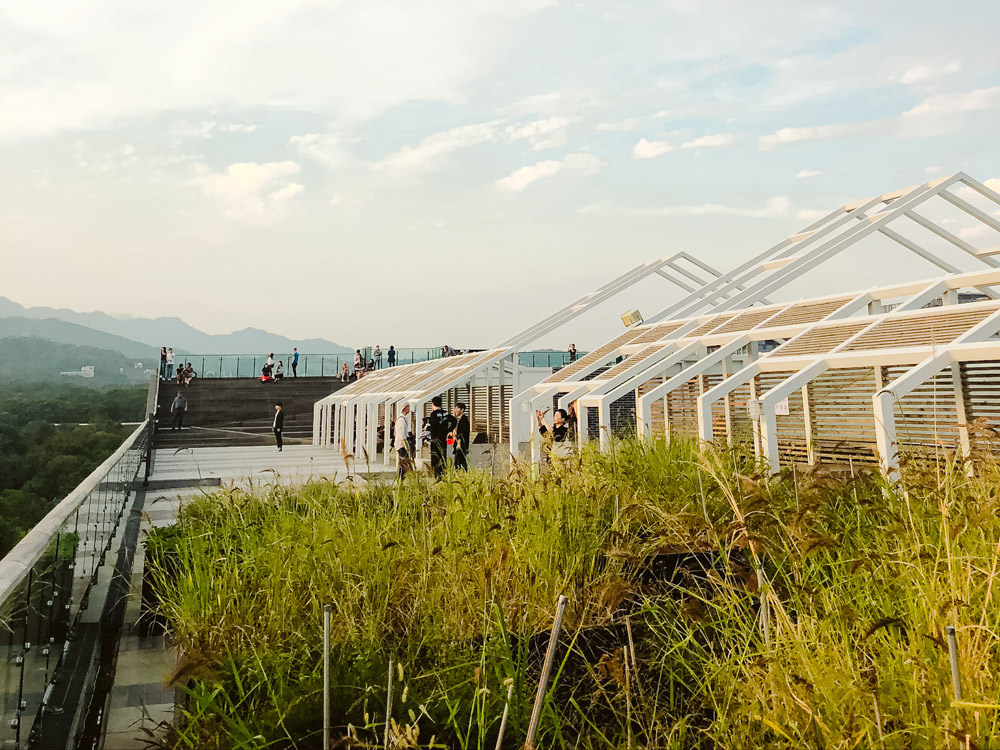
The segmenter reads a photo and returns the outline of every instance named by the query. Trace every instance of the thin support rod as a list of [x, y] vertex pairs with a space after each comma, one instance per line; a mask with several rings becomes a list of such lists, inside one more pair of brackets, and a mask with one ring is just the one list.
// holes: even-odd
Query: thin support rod
[[330, 747], [331, 735], [330, 696], [330, 640], [332, 605], [326, 604], [324, 608], [323, 615], [323, 748], [326, 750]]
[[525, 743], [526, 750], [535, 750], [534, 740], [537, 732], [539, 721], [557, 645], [563, 614], [568, 600], [566, 596], [560, 595], [540, 678]]
[[950, 625], [946, 627], [951, 670], [951, 674], [955, 701], [962, 701], [963, 699], [961, 686], [960, 669], [955, 627]]

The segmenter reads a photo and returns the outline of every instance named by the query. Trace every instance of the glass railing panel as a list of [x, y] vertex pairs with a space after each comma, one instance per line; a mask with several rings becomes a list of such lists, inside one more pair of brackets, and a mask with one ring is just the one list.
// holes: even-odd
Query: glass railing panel
[[52, 737], [41, 731], [47, 721], [65, 724], [63, 707], [77, 704], [77, 692], [94, 669], [94, 655], [73, 653], [81, 620], [99, 621], [102, 602], [91, 596], [103, 566], [114, 564], [110, 550], [133, 493], [141, 462], [146, 455], [150, 433], [147, 421], [109, 458], [29, 532], [0, 563], [0, 748], [26, 748], [32, 735], [47, 742]]

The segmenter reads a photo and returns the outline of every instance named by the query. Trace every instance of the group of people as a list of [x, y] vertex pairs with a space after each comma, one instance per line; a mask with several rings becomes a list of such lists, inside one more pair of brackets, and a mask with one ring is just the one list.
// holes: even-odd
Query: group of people
[[[431, 467], [435, 478], [439, 479], [443, 476], [448, 460], [448, 445], [453, 446], [454, 469], [468, 472], [468, 460], [472, 426], [466, 413], [467, 407], [465, 403], [457, 402], [451, 415], [443, 408], [441, 396], [436, 396], [431, 399], [432, 409], [423, 424], [430, 447]], [[416, 450], [416, 439], [410, 428], [410, 406], [406, 403], [402, 408], [394, 426], [393, 446], [397, 453], [400, 479], [404, 478], [412, 466], [412, 459]]]
[[192, 381], [197, 377], [197, 373], [190, 362], [184, 363], [182, 360], [177, 366], [175, 376], [175, 356], [172, 347], [161, 347], [160, 354], [160, 380], [167, 381], [175, 380], [177, 385], [189, 386]]
[[[355, 350], [353, 365], [353, 379], [360, 379], [364, 374], [383, 368], [383, 353], [379, 345], [376, 345], [367, 360], [360, 349]], [[397, 352], [391, 344], [389, 348], [385, 353], [386, 367], [394, 367], [397, 363]], [[341, 379], [345, 382], [351, 378], [351, 371], [346, 362], [341, 366]]]
[[[275, 365], [274, 354], [272, 351], [268, 356], [261, 370], [261, 382], [273, 382], [282, 380], [285, 374], [284, 363], [280, 359]], [[290, 362], [292, 377], [297, 377], [297, 370], [299, 359], [299, 353], [297, 347], [293, 347], [293, 352], [290, 358]]]

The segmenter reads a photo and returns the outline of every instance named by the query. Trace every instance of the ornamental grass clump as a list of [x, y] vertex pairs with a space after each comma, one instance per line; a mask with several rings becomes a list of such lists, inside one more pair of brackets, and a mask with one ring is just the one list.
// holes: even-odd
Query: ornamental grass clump
[[[190, 503], [150, 559], [161, 610], [184, 657], [176, 675], [190, 697], [168, 743], [176, 747], [321, 747], [321, 629], [323, 604], [332, 604], [334, 734], [341, 746], [494, 748], [510, 689], [504, 748], [523, 744], [557, 597], [569, 596], [554, 676], [548, 686], [537, 745], [544, 748], [781, 747], [989, 747], [997, 733], [998, 605], [996, 591], [1000, 530], [997, 470], [983, 463], [973, 478], [959, 464], [912, 462], [897, 488], [870, 474], [815, 470], [766, 481], [752, 461], [740, 452], [701, 453], [690, 443], [614, 442], [609, 452], [590, 451], [553, 463], [536, 479], [517, 467], [504, 479], [483, 472], [354, 488], [319, 480], [297, 488], [225, 489]], [[945, 626], [957, 627], [965, 702], [952, 698]], [[387, 723], [387, 670], [391, 659], [398, 672]]]

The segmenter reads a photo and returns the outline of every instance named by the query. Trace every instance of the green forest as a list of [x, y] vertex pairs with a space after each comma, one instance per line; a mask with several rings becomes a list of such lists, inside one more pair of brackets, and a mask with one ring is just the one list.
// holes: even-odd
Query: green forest
[[120, 425], [124, 422], [141, 420], [146, 398], [146, 387], [98, 388], [68, 385], [5, 386], [0, 387], [0, 556], [5, 555], [22, 536], [97, 466], [114, 451], [134, 428]]

